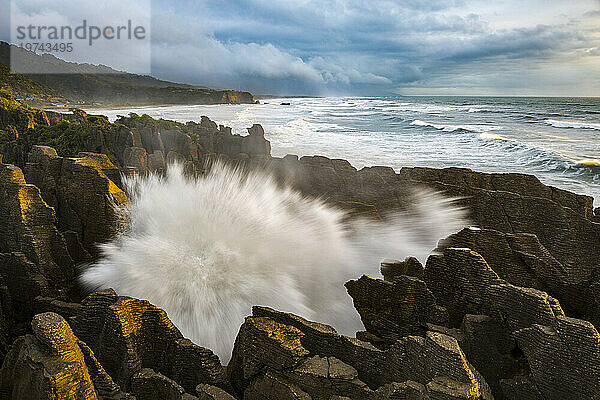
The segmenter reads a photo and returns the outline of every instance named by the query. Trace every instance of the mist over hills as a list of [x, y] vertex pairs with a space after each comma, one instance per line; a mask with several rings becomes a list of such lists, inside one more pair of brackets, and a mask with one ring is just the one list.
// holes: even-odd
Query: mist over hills
[[[117, 71], [107, 66], [67, 62], [49, 54], [40, 55], [4, 42], [0, 42], [0, 84], [3, 89], [24, 100], [37, 105], [54, 105], [59, 104], [108, 106], [123, 105], [188, 104], [254, 103], [255, 99], [251, 93], [233, 90], [217, 90], [160, 80], [153, 77]], [[11, 50], [20, 52], [19, 57], [27, 63], [30, 70], [36, 72], [29, 74], [9, 74]]]

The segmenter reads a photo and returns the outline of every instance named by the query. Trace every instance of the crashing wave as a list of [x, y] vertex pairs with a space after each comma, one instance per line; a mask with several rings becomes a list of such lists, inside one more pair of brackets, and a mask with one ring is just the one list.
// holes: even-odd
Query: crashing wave
[[252, 305], [265, 305], [331, 324], [344, 333], [353, 334], [363, 327], [342, 284], [365, 273], [377, 276], [380, 259], [391, 257], [401, 259], [412, 254], [423, 261], [441, 239], [465, 226], [464, 213], [448, 199], [429, 192], [417, 192], [411, 211], [387, 216], [386, 222], [350, 220], [344, 212], [278, 184], [272, 177], [260, 172], [247, 172], [218, 163], [204, 176], [196, 179], [184, 176], [181, 165], [170, 165], [165, 178], [153, 175], [125, 179], [131, 205], [121, 211], [129, 227], [111, 242], [101, 246], [102, 258], [83, 272], [81, 280], [90, 290], [112, 287], [120, 294], [145, 299], [164, 309], [186, 337], [215, 351], [223, 361], [228, 362], [237, 331], [245, 316], [250, 314]]
[[594, 123], [582, 121], [574, 121], [558, 120], [548, 119], [544, 121], [549, 125], [560, 128], [564, 128], [587, 129], [591, 129], [600, 130], [600, 123]]

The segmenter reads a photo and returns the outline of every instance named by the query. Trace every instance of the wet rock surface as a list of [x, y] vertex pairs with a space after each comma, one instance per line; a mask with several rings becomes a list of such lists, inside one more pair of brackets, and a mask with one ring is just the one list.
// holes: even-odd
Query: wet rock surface
[[[0, 163], [0, 307], [0, 397], [20, 399], [305, 399], [600, 399], [600, 224], [590, 198], [543, 185], [533, 176], [518, 174], [483, 174], [464, 169], [403, 168], [398, 174], [389, 167], [354, 168], [347, 161], [318, 157], [270, 157], [270, 146], [259, 124], [248, 129], [249, 136], [232, 135], [231, 130], [202, 117], [201, 122], [183, 124], [131, 115], [102, 131], [92, 131], [85, 148], [68, 158], [42, 143], [29, 142], [3, 149], [3, 159], [18, 162], [22, 168]], [[394, 210], [407, 211], [415, 190], [430, 189], [454, 196], [468, 211], [473, 225], [443, 240], [423, 265], [414, 258], [382, 261], [382, 279], [359, 275], [345, 284], [366, 329], [353, 337], [339, 335], [333, 327], [258, 305], [240, 328], [230, 363], [224, 367], [216, 355], [184, 338], [162, 310], [146, 301], [122, 296], [111, 290], [83, 294], [76, 281], [78, 263], [94, 260], [98, 255], [97, 245], [113, 237], [122, 223], [112, 204], [127, 205], [121, 174], [164, 173], [168, 162], [181, 162], [188, 174], [203, 174], [217, 158], [243, 167], [267, 169], [280, 181], [350, 211], [353, 217], [383, 219]], [[25, 136], [37, 127], [56, 124], [41, 113], [26, 111], [27, 115], [10, 115], [3, 121]], [[82, 114], [69, 118], [71, 124], [83, 123], [95, 117]]]

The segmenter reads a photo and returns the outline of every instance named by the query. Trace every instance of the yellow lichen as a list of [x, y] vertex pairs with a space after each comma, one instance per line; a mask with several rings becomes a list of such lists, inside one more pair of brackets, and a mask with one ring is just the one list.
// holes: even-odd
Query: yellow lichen
[[108, 188], [110, 193], [115, 201], [119, 204], [123, 205], [128, 203], [128, 199], [124, 191], [117, 187], [114, 183], [114, 182], [107, 178], [109, 187]]
[[249, 320], [259, 329], [278, 342], [283, 347], [302, 355], [308, 351], [303, 348], [300, 338], [304, 335], [297, 328], [279, 323], [265, 318], [253, 318]]
[[27, 186], [24, 186], [19, 188], [19, 200], [21, 211], [22, 217], [25, 219], [33, 203], [33, 200], [30, 194]]
[[132, 334], [138, 334], [142, 326], [143, 317], [144, 312], [151, 306], [148, 302], [130, 298], [122, 298], [120, 302], [110, 307], [121, 324], [120, 325], [124, 336], [128, 336]]
[[9, 165], [5, 166], [5, 167], [8, 171], [8, 181], [12, 183], [25, 184], [26, 182], [23, 174], [21, 169], [15, 166]]
[[48, 320], [42, 321], [42, 325], [36, 330], [35, 326], [36, 337], [54, 350], [56, 355], [61, 361], [65, 362], [64, 367], [58, 371], [46, 371], [46, 376], [48, 377], [54, 398], [62, 400], [65, 399], [87, 399], [92, 400], [97, 398], [93, 383], [87, 367], [83, 353], [77, 343], [78, 339], [73, 333], [68, 323], [59, 316], [60, 320]]

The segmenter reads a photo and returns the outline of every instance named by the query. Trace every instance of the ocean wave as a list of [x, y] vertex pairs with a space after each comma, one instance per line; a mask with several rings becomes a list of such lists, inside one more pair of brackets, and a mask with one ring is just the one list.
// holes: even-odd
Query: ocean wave
[[501, 113], [505, 111], [501, 110], [499, 110], [491, 107], [471, 106], [473, 107], [469, 107], [467, 111], [470, 113], [484, 112], [489, 113]]
[[270, 133], [276, 135], [291, 135], [295, 136], [300, 135], [310, 136], [315, 132], [348, 131], [352, 130], [337, 124], [320, 122], [310, 118], [301, 117], [280, 125], [272, 127], [270, 127]]
[[589, 167], [600, 168], [600, 159], [591, 159], [587, 158], [585, 159], [577, 160], [576, 163], [577, 165], [582, 166]]
[[466, 131], [477, 133], [483, 133], [498, 130], [502, 128], [498, 126], [486, 125], [473, 125], [467, 124], [463, 125], [437, 124], [423, 121], [419, 119], [412, 121], [410, 125], [417, 126], [428, 127], [432, 127], [436, 129], [448, 132], [461, 131], [459, 130]]
[[578, 121], [560, 120], [548, 119], [544, 121], [549, 125], [560, 128], [566, 128], [587, 129], [591, 129], [600, 130], [600, 123], [595, 123], [584, 121]]
[[504, 137], [493, 133], [488, 132], [484, 132], [479, 135], [481, 139], [492, 140], [499, 140], [508, 141], [511, 140]]
[[537, 171], [546, 173], [550, 171], [561, 174], [570, 174], [581, 177], [585, 177], [585, 181], [591, 181], [596, 183], [600, 183], [600, 160], [596, 159], [589, 159], [573, 160], [552, 151], [525, 144], [513, 139], [506, 138], [498, 135], [486, 133], [481, 133], [478, 138], [485, 140], [483, 147], [488, 147], [492, 146], [499, 149], [504, 152], [512, 154], [516, 160], [515, 165], [526, 165]]

